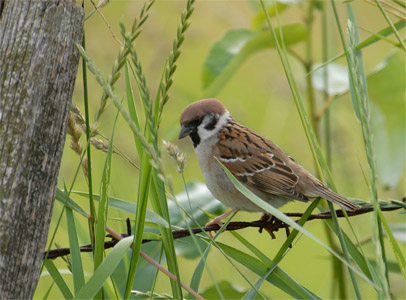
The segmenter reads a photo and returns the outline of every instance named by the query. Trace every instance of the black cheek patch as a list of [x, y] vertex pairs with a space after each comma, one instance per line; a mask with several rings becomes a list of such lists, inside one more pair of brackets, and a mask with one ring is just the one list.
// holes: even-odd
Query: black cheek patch
[[211, 122], [204, 127], [207, 130], [211, 130], [215, 129], [215, 127], [217, 123], [218, 119], [213, 116]]
[[199, 145], [201, 140], [197, 132], [195, 131], [194, 131], [188, 135], [190, 136], [190, 137], [193, 143], [194, 148], [195, 148]]

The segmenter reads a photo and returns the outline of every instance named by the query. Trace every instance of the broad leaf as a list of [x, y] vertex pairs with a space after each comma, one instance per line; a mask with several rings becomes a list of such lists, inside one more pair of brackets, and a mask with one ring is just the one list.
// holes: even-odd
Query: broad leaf
[[[228, 299], [241, 299], [244, 295], [246, 291], [246, 289], [237, 286], [227, 281], [220, 281], [218, 284], [221, 290]], [[212, 286], [202, 292], [199, 293], [203, 298], [208, 299], [219, 299], [221, 298], [217, 291], [215, 286]]]
[[406, 97], [405, 83], [406, 81], [405, 58], [399, 51], [390, 56], [379, 66], [378, 70], [368, 77], [369, 94], [372, 104], [372, 116], [371, 120], [374, 139], [375, 154], [377, 170], [381, 183], [392, 188], [398, 184], [404, 173], [406, 160], [406, 105], [405, 101]]
[[[294, 298], [299, 299], [320, 299], [319, 297], [308, 290], [296, 281], [285, 272], [278, 266], [275, 269], [265, 280], [271, 283], [286, 293]], [[235, 260], [253, 272], [260, 276], [267, 274], [268, 268], [263, 262], [241, 251], [229, 246], [222, 243], [217, 242], [215, 246], [222, 249], [229, 257]]]
[[[345, 66], [333, 63], [321, 68], [317, 65], [313, 66], [315, 71], [310, 75], [313, 77], [313, 87], [318, 90], [327, 92], [331, 96], [341, 94], [348, 91], [349, 87], [348, 70]], [[327, 72], [327, 84], [325, 87], [324, 78], [324, 73]]]
[[404, 244], [406, 244], [406, 224], [404, 223], [400, 223], [396, 224], [392, 224], [390, 225], [389, 226], [395, 239], [403, 243]]
[[[200, 226], [204, 226], [209, 221], [209, 217], [204, 213], [207, 212], [215, 215], [219, 215], [224, 212], [225, 208], [223, 204], [214, 198], [208, 189], [204, 184], [197, 182], [192, 182], [187, 185], [187, 194], [185, 190], [176, 196], [179, 204], [194, 218], [195, 222], [187, 218], [186, 220], [191, 227], [197, 227], [196, 221]], [[193, 259], [201, 255], [192, 237], [186, 237], [176, 244], [176, 253], [186, 258]], [[169, 207], [172, 225], [179, 226], [183, 228], [186, 228], [185, 220], [183, 220], [182, 213], [174, 202], [169, 202]], [[197, 243], [203, 253], [208, 244], [197, 238]], [[189, 195], [190, 201], [189, 203], [188, 195]]]
[[[251, 22], [252, 26], [251, 26], [253, 30], [258, 30], [262, 29], [266, 27], [266, 17], [264, 12], [261, 8], [258, 13], [252, 18]], [[287, 8], [289, 7], [289, 3], [283, 3], [280, 1], [275, 1], [274, 3], [270, 5], [267, 9], [268, 13], [268, 15], [272, 17], [276, 15], [276, 13], [280, 14], [282, 12]], [[254, 1], [252, 2], [259, 6], [257, 7], [260, 8], [260, 6], [258, 2]]]
[[[271, 34], [267, 31], [259, 32], [255, 32], [245, 29], [233, 30], [226, 33], [222, 39], [214, 44], [207, 57], [203, 67], [202, 81], [205, 95], [212, 97], [216, 95], [247, 59], [255, 53], [265, 49], [274, 48], [276, 45], [275, 40]], [[286, 46], [290, 46], [307, 39], [307, 32], [305, 28], [302, 24], [294, 24], [282, 26], [283, 37]], [[276, 31], [279, 33], [279, 29]]]

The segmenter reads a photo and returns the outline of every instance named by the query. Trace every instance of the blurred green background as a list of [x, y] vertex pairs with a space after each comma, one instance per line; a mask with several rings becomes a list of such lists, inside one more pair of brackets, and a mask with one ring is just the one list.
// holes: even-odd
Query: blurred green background
[[[275, 142], [307, 169], [316, 174], [312, 155], [276, 49], [267, 49], [252, 56], [243, 64], [215, 98], [222, 101], [236, 120]], [[185, 177], [187, 182], [204, 181], [190, 140], [177, 141], [180, 114], [187, 105], [206, 96], [202, 88], [202, 69], [211, 47], [231, 29], [251, 28], [253, 16], [257, 15], [256, 5], [246, 1], [202, 1], [197, 1], [181, 52], [169, 101], [164, 110], [160, 131], [161, 138], [175, 143], [186, 155], [187, 163]], [[354, 114], [349, 92], [333, 101], [330, 106], [332, 139], [332, 173], [339, 192], [350, 198], [369, 200], [369, 193], [365, 178], [368, 171], [360, 125]], [[151, 9], [149, 18], [143, 26], [143, 32], [136, 41], [136, 48], [145, 73], [151, 94], [155, 95], [180, 19], [180, 14], [186, 5], [186, 1], [157, 1]], [[111, 32], [102, 17], [96, 12], [85, 24], [87, 54], [94, 59], [99, 69], [108, 77], [120, 46], [113, 36], [112, 32], [120, 38], [119, 21], [123, 21], [129, 30], [134, 17], [138, 17], [143, 1], [113, 1], [101, 10], [110, 27]], [[280, 266], [300, 283], [324, 298], [330, 298], [334, 283], [330, 253], [306, 237], [300, 237]], [[113, 158], [111, 196], [135, 202], [137, 193], [138, 170], [116, 154]], [[388, 26], [380, 11], [367, 1], [352, 1], [362, 40], [370, 36], [370, 32], [376, 32]], [[242, 289], [250, 288], [247, 283], [221, 253], [212, 248], [208, 258], [209, 265], [217, 281], [227, 281]], [[404, 53], [385, 41], [381, 41], [363, 49], [365, 67], [367, 74], [372, 73], [385, 58], [394, 52], [404, 57]], [[273, 240], [265, 233], [259, 234], [255, 228], [238, 231], [271, 258], [285, 241], [285, 232], [277, 232], [277, 240]], [[70, 186], [80, 159], [69, 147], [70, 137], [67, 136], [59, 178], [59, 187]], [[131, 132], [123, 119], [119, 117], [114, 140], [115, 146], [138, 164], [138, 160]], [[313, 63], [322, 63], [321, 14], [316, 10], [311, 34]], [[281, 24], [303, 23], [307, 13], [305, 1], [287, 8], [281, 15]], [[99, 193], [102, 172], [106, 153], [93, 150], [92, 155], [94, 193]], [[329, 58], [343, 52], [332, 12], [329, 8]], [[183, 182], [180, 174], [176, 172], [177, 165], [163, 150], [162, 157], [167, 175], [171, 176], [176, 194], [183, 190]], [[361, 241], [371, 238], [370, 226], [371, 214], [350, 218], [356, 233]], [[380, 187], [378, 197], [385, 200], [400, 199], [406, 195], [405, 174], [394, 188]], [[99, 105], [102, 90], [92, 75], [88, 74], [91, 123]], [[100, 132], [107, 136], [111, 136], [112, 126], [117, 110], [111, 103], [98, 124]], [[391, 290], [398, 299], [406, 299], [405, 281], [399, 272], [390, 272]], [[290, 56], [290, 62], [304, 99], [306, 94], [306, 73], [303, 67], [294, 57]], [[111, 208], [108, 226], [119, 232], [126, 232], [125, 223], [121, 218], [132, 217]], [[188, 283], [198, 260], [179, 257], [182, 280]], [[73, 100], [84, 114], [82, 71], [80, 64]], [[268, 283], [264, 283], [260, 290], [267, 296], [276, 299], [291, 297]], [[306, 228], [325, 242], [325, 231], [321, 221], [313, 221], [306, 224]], [[61, 247], [67, 247], [66, 222], [63, 217], [55, 242]], [[42, 276], [35, 297], [42, 298], [52, 281], [49, 276]], [[156, 292], [171, 294], [168, 278], [159, 274]], [[390, 223], [405, 223], [405, 215], [397, 211], [384, 213]], [[223, 233], [218, 240], [246, 251], [230, 233]], [[303, 212], [308, 204], [294, 202], [285, 206], [281, 211], [290, 212]], [[375, 291], [362, 280], [358, 280], [364, 298], [376, 298]], [[73, 190], [88, 191], [84, 174], [80, 171]], [[259, 219], [260, 214], [239, 212], [234, 220], [250, 221]], [[88, 243], [87, 220], [79, 218], [82, 228], [80, 244]], [[125, 98], [125, 83], [122, 76], [115, 86], [116, 95]], [[56, 201], [51, 224], [51, 233], [63, 207]], [[342, 25], [346, 27], [346, 12], [342, 2], [337, 2]], [[292, 50], [304, 57], [306, 44], [302, 42], [294, 46]], [[213, 283], [205, 272], [200, 289], [211, 287]], [[84, 209], [88, 210], [88, 204], [85, 198], [72, 196]], [[322, 93], [316, 92], [317, 112], [322, 106]], [[92, 260], [89, 254], [83, 254], [85, 268], [91, 266]], [[240, 267], [250, 280], [255, 282], [257, 276]], [[391, 247], [387, 244], [388, 261], [395, 261]], [[375, 249], [366, 242], [363, 250], [372, 255]], [[62, 297], [57, 288], [53, 288], [49, 298]], [[86, 16], [94, 7], [87, 0], [85, 6]], [[59, 268], [66, 269], [66, 263], [57, 258], [56, 263]], [[342, 227], [351, 237], [346, 222], [342, 221]], [[346, 64], [344, 57], [336, 62]], [[85, 136], [81, 141], [85, 146]], [[69, 275], [64, 276], [69, 283]]]

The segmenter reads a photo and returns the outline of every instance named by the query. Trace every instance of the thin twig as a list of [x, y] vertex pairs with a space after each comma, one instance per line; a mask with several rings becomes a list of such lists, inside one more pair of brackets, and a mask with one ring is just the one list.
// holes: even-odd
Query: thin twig
[[329, 95], [326, 101], [324, 101], [322, 106], [318, 112], [314, 116], [317, 121], [319, 121], [323, 116], [328, 109], [333, 100], [337, 97]]
[[[229, 231], [238, 230], [250, 227], [266, 229], [275, 232], [282, 228], [289, 228], [289, 226], [281, 221], [273, 219], [269, 221], [265, 220], [260, 220], [249, 222], [230, 222], [225, 229], [225, 231]], [[175, 240], [176, 239], [187, 237], [192, 234], [190, 233], [197, 234], [204, 232], [218, 231], [221, 227], [217, 225], [211, 225], [200, 228], [192, 228], [190, 232], [189, 229], [172, 230], [172, 234]], [[49, 250], [47, 258], [52, 259], [70, 254], [70, 248], [58, 248], [58, 249]], [[360, 215], [371, 212], [374, 210], [372, 206], [364, 206], [356, 211], [348, 211], [346, 212], [349, 217]], [[330, 210], [322, 213], [310, 215], [307, 221], [319, 219], [331, 219], [332, 217]], [[388, 206], [382, 206], [381, 211], [392, 211], [400, 209], [406, 209], [406, 207], [401, 205], [392, 205]], [[114, 239], [110, 241], [105, 241], [104, 245], [104, 249], [108, 249], [113, 247], [118, 243], [119, 239]], [[80, 252], [91, 252], [92, 250], [91, 244], [80, 247]], [[285, 213], [286, 216], [291, 217], [302, 217], [304, 213]], [[341, 209], [336, 211], [337, 217], [340, 218], [346, 217]], [[122, 238], [127, 237], [131, 234], [128, 233], [120, 235]], [[152, 242], [153, 240], [143, 239], [142, 243]], [[405, 196], [402, 203], [406, 202]], [[44, 257], [47, 253], [45, 250]], [[114, 236], [110, 235], [108, 236], [112, 237]]]
[[123, 45], [122, 43], [117, 37], [113, 31], [109, 23], [103, 14], [96, 5], [93, 0], [90, 0], [90, 1], [94, 7], [94, 8], [96, 11], [101, 17], [105, 23], [112, 35], [114, 40], [122, 47]]
[[[141, 256], [147, 261], [158, 269], [172, 279], [178, 282], [178, 278], [172, 273], [168, 270], [166, 269], [157, 262], [151, 257], [146, 254], [145, 252], [141, 251], [140, 252], [140, 256]], [[180, 283], [184, 289], [188, 291], [191, 294], [198, 299], [203, 300], [204, 298], [202, 297], [195, 291], [185, 283], [181, 280]], [[107, 227], [106, 229], [112, 236], [114, 238], [118, 241], [122, 239], [123, 237], [115, 232], [111, 229]], [[127, 225], [131, 222], [127, 219]], [[127, 230], [132, 230], [130, 226], [130, 229], [127, 228]]]

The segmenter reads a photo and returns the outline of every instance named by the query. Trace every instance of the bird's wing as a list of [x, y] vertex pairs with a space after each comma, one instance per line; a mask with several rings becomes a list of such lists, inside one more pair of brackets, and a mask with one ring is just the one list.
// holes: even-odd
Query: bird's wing
[[297, 191], [296, 187], [299, 178], [283, 161], [274, 156], [272, 158], [270, 154], [258, 154], [247, 157], [246, 159], [220, 157], [219, 159], [228, 170], [241, 182], [247, 185], [267, 193], [302, 201], [308, 201], [307, 197]]
[[218, 144], [219, 148], [218, 158], [223, 165], [241, 182], [247, 185], [264, 192], [284, 197], [302, 201], [308, 201], [308, 198], [296, 189], [300, 177], [285, 162], [292, 159], [286, 154], [275, 144], [236, 122], [233, 122], [232, 129], [225, 127]]

